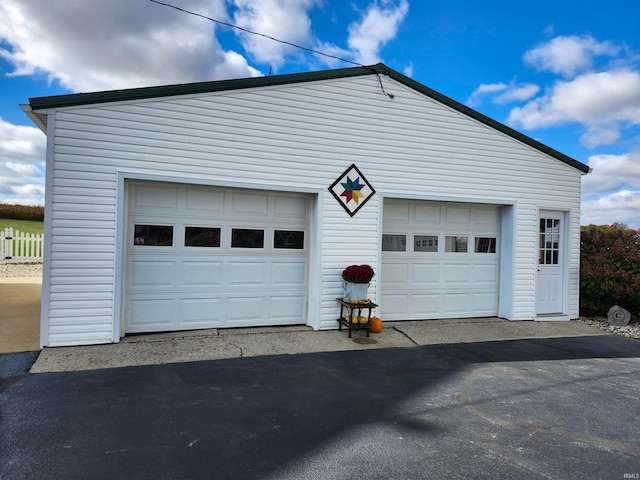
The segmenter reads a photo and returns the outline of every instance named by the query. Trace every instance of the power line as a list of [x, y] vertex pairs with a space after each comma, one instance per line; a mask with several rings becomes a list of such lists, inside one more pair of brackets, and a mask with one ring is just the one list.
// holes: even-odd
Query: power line
[[361, 64], [336, 56], [302, 46], [275, 38], [268, 35], [253, 31], [228, 23], [197, 13], [166, 3], [156, 0], [150, 0], [151, 2], [178, 10], [185, 13], [203, 18], [212, 22], [229, 27], [254, 35], [259, 36], [287, 45], [312, 53], [334, 59], [361, 67], [366, 66]]

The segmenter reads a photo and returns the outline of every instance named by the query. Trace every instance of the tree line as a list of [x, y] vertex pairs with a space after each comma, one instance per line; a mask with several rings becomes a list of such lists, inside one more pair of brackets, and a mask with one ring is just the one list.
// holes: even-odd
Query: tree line
[[4, 203], [0, 203], [0, 218], [5, 219], [23, 220], [44, 221], [44, 206], [26, 205], [17, 205]]

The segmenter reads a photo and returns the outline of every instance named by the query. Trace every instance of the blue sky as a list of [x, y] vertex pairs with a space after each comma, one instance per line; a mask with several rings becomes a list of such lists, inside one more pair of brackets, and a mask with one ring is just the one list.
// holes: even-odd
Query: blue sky
[[[562, 0], [529, 2], [466, 0], [161, 0], [173, 5], [254, 31], [366, 65], [380, 61], [422, 83], [594, 168], [592, 173], [583, 178], [582, 223], [610, 224], [617, 221], [640, 229], [640, 2], [617, 0], [606, 2]], [[0, 202], [43, 204], [45, 137], [19, 108], [31, 97], [254, 76], [325, 69], [352, 66], [249, 34], [146, 0], [79, 0], [75, 1], [5, 0], [0, 5]]]

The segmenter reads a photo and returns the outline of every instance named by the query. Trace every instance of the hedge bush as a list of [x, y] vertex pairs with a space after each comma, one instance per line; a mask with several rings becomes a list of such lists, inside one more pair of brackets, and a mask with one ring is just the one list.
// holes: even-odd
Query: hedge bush
[[636, 315], [640, 313], [640, 231], [629, 229], [624, 225], [615, 224], [608, 227], [604, 226], [589, 225], [581, 228], [581, 263], [580, 286], [580, 307], [582, 313], [606, 315], [611, 306], [618, 305]]

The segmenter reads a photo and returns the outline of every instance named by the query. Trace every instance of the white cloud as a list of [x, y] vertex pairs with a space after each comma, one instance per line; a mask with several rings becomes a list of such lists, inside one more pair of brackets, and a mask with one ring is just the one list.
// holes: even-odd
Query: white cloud
[[[640, 123], [640, 72], [624, 69], [614, 71], [583, 74], [571, 81], [558, 81], [547, 94], [533, 100], [522, 107], [517, 107], [511, 110], [507, 122], [514, 125], [519, 125], [526, 129], [544, 128], [574, 122], [579, 123], [596, 130], [607, 131], [607, 135], [603, 137], [605, 143], [614, 137], [622, 122], [631, 125]], [[584, 138], [591, 147], [597, 145], [596, 136], [589, 135]]]
[[466, 102], [470, 105], [477, 105], [481, 102], [481, 98], [485, 96], [492, 96], [493, 103], [502, 104], [527, 100], [536, 95], [540, 89], [537, 85], [529, 83], [513, 84], [508, 85], [504, 83], [495, 83], [491, 84], [481, 84], [471, 95]]
[[615, 128], [609, 128], [598, 126], [592, 126], [587, 132], [580, 136], [580, 142], [589, 148], [594, 148], [601, 145], [611, 145], [616, 143], [621, 137], [620, 131]]
[[361, 64], [368, 65], [380, 62], [379, 52], [382, 47], [396, 36], [400, 25], [409, 10], [409, 3], [405, 0], [401, 0], [397, 3], [390, 0], [377, 0], [370, 4], [361, 20], [353, 23], [349, 27], [348, 47], [355, 52], [355, 61]]
[[640, 190], [629, 190], [625, 189], [601, 197], [593, 200], [583, 201], [581, 205], [581, 224], [610, 225], [614, 223], [619, 223], [626, 224], [631, 228], [636, 229], [640, 229], [640, 218], [638, 212], [640, 212]]
[[[311, 23], [308, 12], [313, 8], [321, 5], [321, 0], [233, 0], [234, 5], [239, 9], [234, 13], [234, 23], [243, 28], [307, 48], [314, 43], [312, 38]], [[258, 62], [270, 65], [277, 68], [283, 65], [287, 56], [296, 56], [301, 54], [300, 50], [294, 47], [259, 36], [246, 33], [239, 33], [243, 46]]]
[[404, 75], [411, 77], [413, 76], [414, 68], [414, 67], [413, 63], [408, 64], [403, 70]]
[[610, 42], [599, 42], [590, 36], [573, 36], [560, 36], [540, 45], [525, 53], [524, 58], [525, 62], [540, 70], [548, 71], [568, 77], [574, 76], [577, 72], [584, 71], [592, 67], [596, 56], [616, 56], [620, 49]]
[[44, 185], [45, 151], [46, 140], [44, 135], [38, 128], [13, 125], [0, 118], [0, 202], [9, 203], [43, 204], [44, 200]]
[[[316, 55], [316, 59], [323, 63], [323, 64], [332, 68], [342, 68], [346, 66], [355, 66], [353, 65], [346, 65], [343, 61], [337, 59], [344, 59], [349, 60], [353, 58], [353, 53], [330, 42], [321, 42], [316, 39], [313, 49], [326, 54], [326, 55]], [[333, 58], [326, 56], [327, 54], [338, 58]]]
[[492, 94], [498, 92], [504, 91], [507, 87], [507, 85], [503, 83], [494, 83], [490, 84], [480, 84], [476, 89], [469, 97], [466, 103], [471, 106], [475, 106], [480, 104], [482, 97], [488, 94]]
[[588, 224], [609, 225], [613, 223], [623, 223], [634, 229], [640, 228], [640, 151], [618, 155], [596, 155], [589, 157], [588, 165], [594, 170], [582, 178], [582, 196], [581, 209], [582, 213], [581, 224]]
[[[42, 75], [73, 91], [91, 91], [251, 76], [259, 75], [258, 71], [250, 67], [245, 59], [236, 52], [223, 50], [214, 37], [215, 25], [202, 18], [149, 2], [132, 2], [128, 0], [111, 0], [107, 2], [44, 2], [37, 0], [4, 0], [0, 6], [0, 39], [11, 47], [0, 48], [0, 55], [15, 67], [11, 75]], [[181, 7], [215, 18], [227, 18], [223, 0], [185, 0], [180, 3]]]
[[529, 99], [536, 95], [540, 91], [540, 87], [534, 84], [529, 83], [525, 84], [521, 84], [510, 86], [509, 89], [494, 99], [494, 103], [502, 104], [520, 101], [524, 101]]
[[588, 161], [588, 165], [592, 168], [592, 172], [582, 178], [583, 199], [587, 199], [598, 196], [603, 193], [609, 192], [625, 188], [640, 189], [640, 152], [633, 152], [620, 155], [613, 155], [607, 154], [591, 156]]
[[20, 163], [33, 164], [40, 164], [44, 161], [43, 151], [45, 144], [45, 137], [39, 129], [34, 127], [22, 126], [14, 125], [5, 121], [0, 116], [0, 159], [7, 161], [18, 158], [22, 159]]

